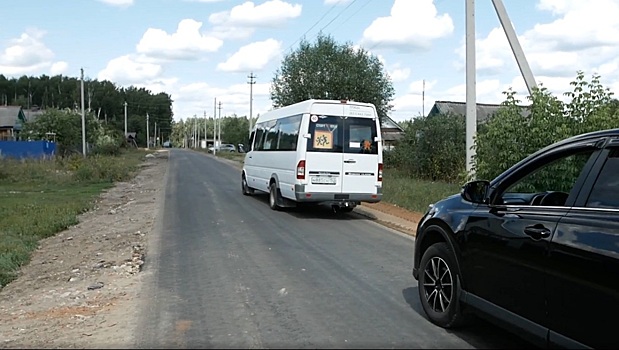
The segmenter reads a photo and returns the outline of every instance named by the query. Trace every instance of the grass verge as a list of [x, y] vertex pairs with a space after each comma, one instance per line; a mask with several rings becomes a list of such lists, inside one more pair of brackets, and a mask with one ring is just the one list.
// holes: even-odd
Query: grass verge
[[119, 156], [95, 156], [84, 158], [80, 156], [54, 160], [20, 160], [0, 159], [0, 286], [4, 286], [17, 277], [18, 269], [29, 261], [31, 252], [36, 248], [40, 239], [49, 237], [77, 223], [79, 214], [91, 209], [95, 198], [104, 190], [112, 186], [114, 182], [127, 180], [134, 175], [138, 165], [145, 159], [146, 151], [132, 150], [123, 153]]
[[454, 184], [415, 179], [408, 176], [403, 172], [395, 169], [386, 169], [384, 172], [383, 187], [383, 201], [417, 212], [424, 213], [427, 209], [428, 205], [450, 195], [459, 193], [461, 186], [460, 184]]
[[[384, 169], [383, 194], [383, 202], [390, 203], [409, 210], [422, 213], [426, 211], [428, 205], [448, 196], [459, 192], [462, 185], [442, 182], [434, 182], [412, 178], [403, 172], [396, 169]], [[222, 152], [217, 154], [218, 157], [234, 160], [243, 163], [245, 155], [244, 153], [236, 153]]]

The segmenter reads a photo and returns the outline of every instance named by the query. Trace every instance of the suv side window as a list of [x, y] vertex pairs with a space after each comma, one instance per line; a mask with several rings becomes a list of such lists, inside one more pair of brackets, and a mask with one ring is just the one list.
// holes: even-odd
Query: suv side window
[[586, 207], [599, 208], [610, 208], [619, 209], [619, 149], [612, 149], [599, 174], [587, 201]]
[[539, 166], [529, 171], [509, 185], [502, 196], [504, 204], [536, 205], [553, 206], [565, 206], [567, 200], [577, 180], [581, 174], [583, 169], [593, 154], [595, 150], [578, 150], [554, 159], [543, 159]]

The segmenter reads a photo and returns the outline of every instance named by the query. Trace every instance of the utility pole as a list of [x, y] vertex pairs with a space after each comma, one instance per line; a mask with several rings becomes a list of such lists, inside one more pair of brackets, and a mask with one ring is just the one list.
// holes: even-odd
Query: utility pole
[[81, 74], [80, 81], [81, 79], [81, 107], [82, 129], [82, 146], [83, 156], [86, 157], [86, 133], [85, 120], [84, 91], [84, 87], [83, 76], [84, 78], [83, 68], [80, 68]]
[[208, 133], [207, 130], [207, 124], [206, 111], [204, 111], [204, 121], [205, 125], [204, 127], [205, 135], [204, 133], [205, 139], [205, 148], [208, 149], [207, 144]]
[[148, 151], [149, 147], [149, 137], [150, 139], [149, 132], [149, 115], [147, 112], [146, 117], [146, 148]]
[[214, 101], [214, 112], [213, 116], [214, 122], [214, 129], [213, 140], [214, 138], [213, 145], [213, 154], [216, 155], [217, 139], [217, 100], [215, 96]]
[[127, 103], [125, 100], [124, 105], [124, 126], [125, 140], [127, 137]]
[[475, 153], [473, 148], [475, 135], [477, 130], [476, 87], [475, 29], [475, 0], [466, 0], [465, 10], [465, 14], [466, 66], [466, 166], [466, 171], [469, 176], [474, 176], [473, 169], [473, 160]]
[[221, 100], [218, 104], [219, 114], [219, 120], [218, 135], [218, 139], [221, 145], [221, 114], [222, 104]]
[[154, 148], [158, 147], [157, 146], [157, 123], [155, 120], [154, 125]]
[[257, 77], [255, 76], [252, 71], [249, 76], [248, 75], [249, 80], [248, 84], [250, 85], [250, 103], [249, 122], [249, 135], [251, 135], [252, 129], [252, 121], [253, 113], [252, 115], [253, 103], [253, 86], [256, 82], [254, 79]]

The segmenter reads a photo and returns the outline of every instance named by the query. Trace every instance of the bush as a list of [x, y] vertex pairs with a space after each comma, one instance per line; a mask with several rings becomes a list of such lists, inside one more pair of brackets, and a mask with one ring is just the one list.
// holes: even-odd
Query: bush
[[520, 102], [515, 97], [515, 91], [505, 91], [507, 97], [500, 112], [478, 131], [475, 143], [476, 152], [474, 168], [478, 179], [492, 179], [533, 152], [563, 139], [586, 132], [619, 127], [618, 101], [612, 99], [612, 93], [600, 83], [599, 76], [594, 74], [591, 82], [585, 81], [583, 73], [579, 71], [576, 80], [571, 83], [575, 89], [564, 94], [572, 99], [566, 104], [554, 96], [544, 87], [540, 85], [528, 98], [531, 102], [530, 114], [526, 117], [521, 115], [521, 110], [516, 106]]

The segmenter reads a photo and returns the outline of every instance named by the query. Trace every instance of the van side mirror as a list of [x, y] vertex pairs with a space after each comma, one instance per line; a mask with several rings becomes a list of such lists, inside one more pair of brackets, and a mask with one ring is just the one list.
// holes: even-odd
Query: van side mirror
[[462, 188], [461, 193], [461, 197], [466, 201], [478, 204], [482, 204], [487, 203], [488, 199], [487, 200], [488, 190], [490, 185], [489, 181], [480, 180], [478, 181], [472, 181], [465, 184]]

